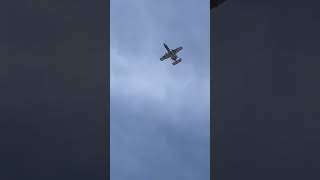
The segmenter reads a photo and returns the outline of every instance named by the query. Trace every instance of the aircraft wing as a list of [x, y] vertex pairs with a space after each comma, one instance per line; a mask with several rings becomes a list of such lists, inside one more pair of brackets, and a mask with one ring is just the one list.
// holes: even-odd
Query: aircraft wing
[[169, 58], [171, 56], [167, 53], [161, 57], [160, 60], [162, 61]]
[[183, 47], [179, 47], [173, 50], [171, 51], [175, 54], [176, 54], [183, 49]]

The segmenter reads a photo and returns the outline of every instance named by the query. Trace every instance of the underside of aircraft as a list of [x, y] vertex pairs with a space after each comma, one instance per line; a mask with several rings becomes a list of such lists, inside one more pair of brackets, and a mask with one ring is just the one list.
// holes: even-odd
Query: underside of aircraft
[[181, 62], [183, 60], [180, 58], [178, 58], [177, 53], [183, 49], [183, 47], [179, 47], [175, 49], [173, 49], [171, 50], [165, 43], [164, 46], [167, 51], [168, 52], [159, 59], [162, 61], [164, 61], [166, 59], [171, 58], [171, 60], [175, 61], [171, 64], [175, 65]]

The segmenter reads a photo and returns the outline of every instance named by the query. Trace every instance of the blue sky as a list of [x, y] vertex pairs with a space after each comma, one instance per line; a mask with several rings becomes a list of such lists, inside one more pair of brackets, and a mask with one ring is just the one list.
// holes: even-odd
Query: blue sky
[[[209, 179], [210, 170], [209, 149], [210, 142], [209, 119], [210, 78], [209, 57], [209, 0], [165, 0], [161, 1], [151, 0], [111, 0], [111, 80], [111, 156], [111, 180], [141, 180], [145, 179], [160, 180], [174, 180], [178, 179], [191, 180]], [[175, 67], [170, 59], [162, 62], [158, 59], [166, 52], [162, 44], [166, 42], [171, 49], [181, 46], [185, 48], [177, 55], [184, 60]]]

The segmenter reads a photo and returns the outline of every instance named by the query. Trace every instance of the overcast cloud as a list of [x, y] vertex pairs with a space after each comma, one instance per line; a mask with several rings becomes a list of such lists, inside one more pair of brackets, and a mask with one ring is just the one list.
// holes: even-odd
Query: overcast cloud
[[[167, 0], [163, 1], [149, 0], [138, 0], [134, 1], [122, 0], [111, 0], [111, 7], [111, 125], [111, 180], [139, 180], [144, 179], [161, 180], [165, 179], [169, 180], [180, 179], [190, 180], [199, 179], [209, 179], [210, 167], [209, 132], [209, 101], [210, 95], [209, 42], [209, 0]], [[173, 66], [170, 59], [162, 62], [158, 59], [166, 52], [162, 44], [166, 42], [171, 49], [181, 46], [185, 48], [178, 54], [183, 60], [179, 65]]]

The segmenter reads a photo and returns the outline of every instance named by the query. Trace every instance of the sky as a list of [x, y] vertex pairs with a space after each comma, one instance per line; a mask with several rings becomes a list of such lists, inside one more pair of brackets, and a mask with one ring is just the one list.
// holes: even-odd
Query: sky
[[[210, 177], [210, 85], [210, 49], [209, 0], [169, 0], [161, 1], [139, 0], [135, 1], [121, 0], [111, 0], [110, 45], [110, 132], [111, 180], [136, 180], [147, 179], [160, 180], [164, 179], [171, 180], [179, 179], [192, 180], [196, 179], [203, 180]], [[165, 53], [164, 42], [172, 49], [182, 45], [184, 49], [177, 55], [184, 60], [179, 64], [173, 67], [171, 59], [162, 62], [158, 59]]]
[[[18, 2], [12, 1], [1, 1], [0, 19], [5, 25], [0, 30], [0, 77], [1, 81], [0, 106], [1, 132], [0, 165], [0, 179], [27, 179], [38, 180], [74, 179], [81, 180], [106, 179], [108, 143], [106, 132], [108, 115], [109, 67], [109, 35], [107, 1], [46, 1], [31, 0]], [[214, 51], [210, 70], [214, 78], [213, 85], [214, 112], [215, 152], [216, 178], [225, 180], [244, 179], [249, 180], [280, 179], [319, 179], [320, 152], [319, 139], [320, 117], [319, 48], [319, 1], [302, 2], [297, 0], [271, 1], [260, 2], [251, 0], [235, 1], [230, 0], [218, 9], [216, 14], [211, 16], [211, 36], [214, 41], [210, 49]], [[208, 41], [209, 27], [206, 2], [177, 1], [163, 2], [131, 2], [112, 1], [111, 38], [111, 179], [206, 179], [209, 175], [209, 109], [209, 78]], [[172, 48], [182, 45], [185, 49], [179, 54], [184, 61], [175, 67], [168, 61], [160, 63], [159, 58], [164, 52], [163, 41]]]

